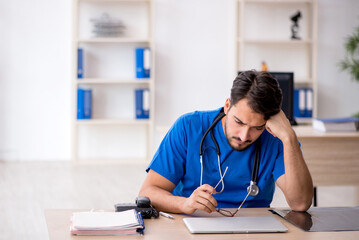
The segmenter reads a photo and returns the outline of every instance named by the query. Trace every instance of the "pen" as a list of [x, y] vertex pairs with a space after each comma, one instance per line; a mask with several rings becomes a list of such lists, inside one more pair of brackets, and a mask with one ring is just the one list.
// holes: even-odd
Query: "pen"
[[171, 219], [173, 219], [175, 218], [171, 215], [167, 213], [163, 212], [159, 212], [160, 215]]

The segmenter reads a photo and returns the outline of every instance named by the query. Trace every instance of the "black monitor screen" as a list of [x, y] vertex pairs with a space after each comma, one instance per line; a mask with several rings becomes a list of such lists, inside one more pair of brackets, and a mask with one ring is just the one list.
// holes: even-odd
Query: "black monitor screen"
[[[293, 102], [294, 82], [294, 73], [292, 72], [269, 72], [278, 82], [279, 84], [283, 94], [282, 109], [293, 126], [296, 124], [293, 114]], [[238, 72], [239, 75], [242, 72]]]

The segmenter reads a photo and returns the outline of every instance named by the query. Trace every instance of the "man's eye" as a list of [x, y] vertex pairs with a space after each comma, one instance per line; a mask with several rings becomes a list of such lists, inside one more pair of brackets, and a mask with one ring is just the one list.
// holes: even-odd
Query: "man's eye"
[[242, 125], [243, 123], [244, 122], [238, 121], [236, 121], [237, 124]]
[[259, 131], [263, 130], [264, 129], [263, 125], [262, 127], [256, 127], [255, 129]]

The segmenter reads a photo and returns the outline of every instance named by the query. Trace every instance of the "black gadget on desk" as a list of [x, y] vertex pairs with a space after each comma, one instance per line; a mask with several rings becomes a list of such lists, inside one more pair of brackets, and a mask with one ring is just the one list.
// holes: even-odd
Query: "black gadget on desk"
[[116, 212], [127, 211], [125, 210], [135, 209], [139, 212], [140, 212], [142, 216], [144, 219], [148, 219], [152, 217], [157, 218], [159, 215], [158, 211], [153, 207], [152, 207], [149, 197], [139, 196], [137, 197], [136, 198], [135, 203], [121, 203], [115, 204], [115, 208]]

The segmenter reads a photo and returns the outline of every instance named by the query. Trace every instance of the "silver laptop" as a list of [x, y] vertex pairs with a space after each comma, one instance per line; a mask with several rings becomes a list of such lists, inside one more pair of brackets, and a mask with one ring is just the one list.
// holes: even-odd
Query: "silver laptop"
[[186, 226], [191, 233], [259, 233], [282, 232], [287, 232], [288, 230], [280, 221], [273, 216], [256, 216], [252, 217], [202, 217], [184, 218], [183, 220]]

